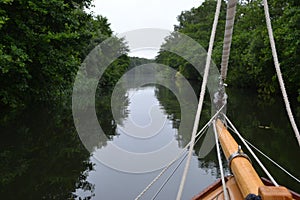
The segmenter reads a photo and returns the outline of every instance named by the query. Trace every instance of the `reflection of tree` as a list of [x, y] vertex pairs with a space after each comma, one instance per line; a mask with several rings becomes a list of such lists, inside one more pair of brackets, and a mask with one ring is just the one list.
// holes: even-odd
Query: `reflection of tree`
[[[96, 108], [98, 120], [100, 125], [103, 130], [104, 133], [108, 139], [112, 139], [112, 137], [116, 135], [116, 130], [117, 124], [122, 124], [123, 120], [128, 116], [128, 112], [127, 108], [129, 103], [128, 97], [126, 94], [127, 91], [120, 87], [115, 87], [114, 90], [115, 88], [114, 94], [118, 96], [115, 96], [116, 100], [113, 104], [114, 108], [113, 109], [118, 112], [117, 114], [113, 115], [112, 110], [112, 95], [113, 91], [112, 88], [106, 88], [106, 91], [102, 90], [102, 92], [98, 91], [96, 95]], [[99, 149], [102, 146], [98, 146]], [[106, 145], [106, 143], [102, 145]]]
[[[179, 129], [180, 124], [182, 119], [190, 122], [187, 127], [183, 127], [183, 129], [178, 131], [177, 139], [180, 143], [180, 147], [184, 147], [190, 140], [192, 129], [193, 124], [196, 111], [196, 107], [192, 105], [188, 106], [189, 102], [189, 98], [183, 99], [188, 101], [186, 101], [179, 104], [178, 100], [174, 94], [167, 88], [162, 86], [157, 86], [157, 89], [155, 93], [160, 103], [163, 107], [168, 117], [172, 122], [174, 128]], [[202, 112], [200, 124], [199, 129], [210, 119], [210, 99], [206, 98]], [[182, 87], [180, 79], [176, 79], [175, 84], [179, 94], [182, 96], [186, 96], [186, 91]], [[180, 106], [187, 106], [189, 112], [181, 113]], [[191, 84], [194, 86], [195, 93], [198, 94], [199, 87], [195, 84]]]
[[[300, 152], [295, 139], [284, 110], [283, 102], [277, 98], [270, 99], [267, 103], [258, 98], [256, 94], [250, 91], [240, 91], [228, 90], [229, 97], [229, 103], [227, 111], [227, 114], [245, 138], [246, 138], [268, 155], [276, 161], [281, 164], [298, 177], [300, 177], [299, 167], [300, 166], [298, 158]], [[156, 95], [169, 118], [173, 123], [173, 127], [178, 129], [180, 123], [181, 115], [188, 115], [189, 119], [193, 120], [192, 114], [188, 113], [180, 113], [180, 106], [174, 95], [166, 87], [159, 87], [156, 91]], [[279, 183], [296, 190], [299, 188], [299, 183], [293, 181], [269, 162], [261, 157], [267, 168], [275, 177]], [[215, 150], [214, 148], [207, 156], [199, 160], [199, 167], [209, 172], [214, 176], [219, 176], [218, 167]], [[189, 141], [191, 133], [183, 132], [178, 132], [178, 139], [182, 147]], [[201, 124], [203, 125], [210, 117], [210, 110], [207, 101], [202, 114]], [[200, 148], [203, 144], [202, 139], [195, 145], [195, 152], [198, 153]], [[265, 176], [256, 164], [255, 167], [262, 176]], [[242, 143], [236, 138], [239, 144]], [[226, 163], [225, 159], [222, 163]], [[247, 152], [245, 148], [242, 149]]]
[[[164, 109], [169, 118], [172, 122], [174, 128], [178, 129], [182, 118], [185, 118], [192, 122], [191, 127], [183, 129], [183, 131], [178, 130], [178, 134], [176, 139], [177, 139], [180, 147], [184, 147], [190, 140], [196, 109], [192, 107], [190, 108], [195, 110], [189, 110], [189, 112], [183, 113], [180, 112], [180, 104], [175, 96], [170, 90], [165, 87], [157, 86], [156, 95], [160, 103]], [[199, 159], [198, 165], [201, 169], [215, 177], [220, 177], [220, 172], [218, 166], [215, 147], [203, 158]], [[205, 99], [204, 106], [202, 112], [200, 121], [199, 130], [207, 123], [211, 116], [211, 105], [209, 97], [208, 98], [208, 94]], [[194, 148], [196, 155], [199, 156], [199, 152], [202, 145], [203, 145], [203, 141], [204, 137], [202, 137], [196, 144]], [[190, 82], [196, 94], [199, 94], [200, 82]], [[182, 91], [180, 80], [176, 79], [175, 83], [178, 90], [181, 95], [185, 95], [183, 89]], [[212, 134], [214, 133], [208, 132], [205, 134]], [[224, 159], [222, 163], [227, 163]], [[184, 104], [188, 102], [180, 102]]]
[[[118, 74], [117, 78], [118, 82], [114, 87], [115, 88], [109, 87], [100, 87], [98, 86], [96, 96], [96, 107], [98, 120], [105, 135], [110, 139], [116, 134], [116, 130], [117, 124], [122, 125], [123, 121], [128, 117], [128, 110], [129, 100], [127, 94], [127, 90], [134, 87], [134, 83], [138, 81], [137, 79], [143, 77], [143, 74], [139, 74], [139, 71], [134, 69], [136, 67], [143, 64], [152, 62], [152, 60], [142, 58], [134, 57], [130, 57], [130, 65], [128, 70], [132, 70], [124, 74], [124, 70], [123, 69], [122, 74]], [[106, 145], [106, 142], [102, 145]], [[101, 147], [101, 145], [97, 147]]]
[[[211, 174], [213, 177], [217, 178], [221, 178], [220, 170], [217, 159], [216, 148], [213, 148], [211, 152], [207, 154], [204, 158], [199, 159], [198, 166], [207, 173]], [[225, 176], [226, 175], [230, 173], [230, 171], [228, 167], [227, 162], [224, 156], [222, 156], [222, 161], [225, 172]], [[198, 153], [201, 146], [201, 142], [197, 143], [195, 149]]]
[[[240, 91], [228, 90], [229, 96], [228, 115], [245, 138], [262, 150], [266, 154], [285, 167], [299, 178], [300, 174], [299, 170], [300, 164], [298, 159], [300, 152], [298, 145], [293, 132], [290, 126], [282, 100], [278, 97], [272, 97], [267, 101], [258, 98], [256, 94], [248, 90], [246, 91]], [[261, 158], [267, 168], [280, 184], [282, 184], [294, 189], [299, 188], [299, 183], [297, 183], [290, 178], [268, 161], [262, 158]], [[260, 174], [264, 175], [257, 165], [256, 167]]]
[[[36, 105], [14, 114], [6, 114], [2, 115], [0, 120], [1, 126], [0, 165], [0, 196], [6, 199], [69, 199], [73, 196], [72, 192], [76, 189], [88, 190], [93, 195], [94, 186], [86, 180], [87, 175], [85, 169], [89, 171], [93, 169], [93, 165], [88, 161], [89, 153], [85, 150], [80, 141], [73, 125], [73, 121], [70, 109], [58, 107], [51, 108], [43, 105]], [[88, 195], [85, 199], [89, 199]]]

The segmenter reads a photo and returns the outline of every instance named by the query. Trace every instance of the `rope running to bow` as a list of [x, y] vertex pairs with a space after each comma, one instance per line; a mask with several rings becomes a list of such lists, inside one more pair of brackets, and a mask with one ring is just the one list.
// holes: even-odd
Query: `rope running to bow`
[[298, 143], [300, 147], [300, 136], [299, 131], [295, 122], [288, 98], [281, 72], [277, 54], [274, 37], [273, 34], [269, 12], [268, 4], [267, 0], [263, 0], [264, 6], [265, 15], [266, 21], [269, 37], [274, 63], [278, 79], [285, 104], [286, 110], [291, 124], [298, 142]]
[[[174, 164], [186, 151], [189, 146], [190, 146], [191, 142], [189, 142], [182, 150], [176, 158], [175, 158], [161, 171], [147, 186], [135, 199], [135, 200], [139, 200], [150, 188], [166, 171], [170, 168], [170, 166]], [[207, 127], [211, 125], [212, 121], [218, 116], [224, 107], [226, 105], [223, 105], [211, 118], [202, 128], [197, 134], [196, 137], [200, 136], [199, 137], [199, 140], [201, 136], [207, 128]]]
[[196, 115], [195, 118], [192, 134], [191, 140], [191, 144], [189, 150], [186, 164], [184, 170], [179, 188], [177, 195], [177, 200], [180, 200], [182, 195], [186, 179], [190, 164], [192, 156], [194, 145], [195, 140], [200, 118], [201, 113], [205, 94], [208, 77], [211, 61], [212, 51], [216, 32], [216, 28], [218, 23], [219, 13], [220, 15], [221, 0], [218, 0], [212, 29], [210, 39], [205, 68], [203, 78], [203, 80], [200, 93], [200, 97]]

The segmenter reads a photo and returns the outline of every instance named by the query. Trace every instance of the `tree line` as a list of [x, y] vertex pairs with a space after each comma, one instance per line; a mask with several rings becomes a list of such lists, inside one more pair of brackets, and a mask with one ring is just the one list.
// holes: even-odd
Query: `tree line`
[[[0, 107], [19, 107], [33, 101], [44, 101], [60, 99], [70, 94], [78, 68], [86, 56], [94, 47], [113, 35], [110, 25], [105, 17], [86, 12], [92, 5], [92, 0], [1, 0], [0, 5]], [[231, 86], [253, 88], [261, 93], [268, 94], [274, 93], [279, 91], [277, 80], [275, 73], [264, 17], [263, 4], [258, 0], [240, 0], [238, 4], [232, 46], [227, 83]], [[273, 28], [278, 49], [278, 53], [282, 71], [289, 93], [297, 96], [300, 102], [300, 52], [300, 2], [296, 0], [274, 0], [269, 2]], [[174, 29], [191, 37], [207, 49], [212, 24], [217, 0], [206, 0], [198, 7], [181, 13], [178, 17], [178, 23]], [[124, 55], [114, 62], [101, 79], [99, 86], [103, 87], [114, 84], [118, 79], [133, 63], [127, 55], [128, 49], [124, 41], [120, 40]], [[176, 69], [190, 79], [200, 79], [201, 77], [194, 72], [190, 63], [172, 53], [161, 50], [156, 58], [156, 62], [168, 65]], [[222, 5], [214, 48], [213, 59], [217, 65], [220, 65], [226, 13], [226, 1]], [[166, 43], [173, 38], [169, 36]]]
[[[27, 104], [33, 101], [46, 101], [59, 99], [68, 95], [71, 91], [72, 87], [78, 68], [86, 56], [95, 46], [113, 35], [110, 25], [106, 17], [100, 16], [95, 16], [91, 13], [85, 11], [92, 6], [92, 0], [1, 0], [0, 5], [0, 84], [0, 107], [19, 107]], [[129, 64], [129, 59], [126, 55], [127, 50], [125, 47], [124, 52], [126, 54], [113, 64], [115, 68], [109, 70], [102, 79], [100, 85], [103, 86], [116, 82], [118, 76], [124, 72]]]
[[[264, 13], [263, 5], [260, 0], [240, 0], [238, 2], [229, 65], [229, 69], [227, 79], [227, 83], [232, 87], [254, 88], [260, 93], [268, 95], [279, 92], [279, 88], [269, 42]], [[271, 19], [281, 68], [287, 88], [290, 94], [296, 96], [300, 100], [300, 23], [300, 1], [294, 0], [271, 0], [269, 4]], [[174, 25], [174, 30], [189, 36], [201, 44], [206, 49], [208, 49], [208, 44], [216, 6], [216, 0], [206, 0], [198, 7], [187, 11], [183, 11], [178, 17], [178, 25]], [[193, 67], [183, 59], [172, 53], [161, 50], [155, 61], [171, 66], [183, 74], [188, 78], [195, 79], [201, 79], [200, 75], [195, 75], [195, 71], [191, 69]], [[220, 66], [221, 61], [226, 14], [226, 1], [223, 1], [214, 45], [213, 59], [217, 66]], [[172, 42], [173, 38], [170, 37], [166, 39], [164, 46]]]

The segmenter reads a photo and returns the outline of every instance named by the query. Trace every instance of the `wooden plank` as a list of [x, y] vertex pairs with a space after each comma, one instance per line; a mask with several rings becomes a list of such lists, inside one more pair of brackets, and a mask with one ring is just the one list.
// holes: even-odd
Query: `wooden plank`
[[[241, 157], [236, 157], [232, 160], [231, 165], [231, 170], [235, 178], [244, 199], [248, 194], [254, 194], [258, 195], [258, 188], [261, 186], [265, 186], [256, 172], [252, 165], [247, 158]], [[216, 125], [217, 130], [219, 137], [220, 143], [227, 159], [234, 153], [238, 152], [238, 145], [227, 129], [223, 124], [221, 120], [217, 120]]]
[[[274, 184], [269, 180], [267, 178], [261, 177], [261, 179], [266, 186], [274, 186]], [[296, 193], [295, 191], [289, 190], [289, 191], [292, 195], [293, 199], [298, 200], [300, 200], [300, 194]]]
[[[225, 199], [224, 196], [222, 184], [221, 179], [219, 179], [219, 180], [210, 186], [202, 192], [193, 198], [192, 200], [214, 200], [218, 199], [219, 200], [223, 200]], [[234, 177], [232, 176], [227, 176], [226, 178], [225, 176], [226, 183], [226, 187], [230, 197], [230, 199], [234, 200], [238, 200], [243, 199], [242, 195], [237, 185]]]
[[263, 186], [259, 187], [259, 194], [263, 200], [291, 200], [293, 199], [292, 195], [288, 190], [287, 188], [281, 186], [277, 187], [273, 186]]

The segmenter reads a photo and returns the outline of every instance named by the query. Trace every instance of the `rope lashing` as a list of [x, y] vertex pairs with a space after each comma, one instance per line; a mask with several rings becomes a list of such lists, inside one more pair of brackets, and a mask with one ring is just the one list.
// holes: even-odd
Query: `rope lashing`
[[228, 64], [230, 52], [234, 24], [236, 9], [237, 0], [229, 0], [227, 6], [226, 21], [224, 37], [223, 46], [222, 58], [221, 67], [221, 78], [222, 82], [224, 82], [227, 76]]
[[[232, 39], [233, 30], [235, 18], [237, 0], [229, 0], [227, 5], [226, 20], [225, 30], [223, 44], [222, 58], [221, 67], [221, 72], [219, 86], [218, 90], [214, 95], [214, 104], [217, 110], [218, 109], [222, 106], [222, 105], [226, 103], [227, 99], [227, 95], [225, 92], [225, 86], [224, 82], [227, 76], [228, 67], [228, 63], [230, 54], [230, 51]], [[222, 113], [226, 113], [226, 109], [224, 109]]]
[[252, 194], [248, 194], [250, 195], [246, 195], [248, 196], [244, 199], [247, 200], [261, 200], [261, 197], [258, 195]]
[[211, 62], [212, 51], [217, 27], [220, 12], [221, 4], [222, 0], [218, 0], [217, 3], [214, 19], [213, 25], [211, 33], [208, 51], [207, 56], [206, 63], [204, 71], [203, 79], [201, 88], [199, 101], [196, 115], [195, 117], [193, 129], [191, 138], [189, 151], [186, 164], [184, 170], [179, 188], [176, 199], [179, 200], [181, 199], [186, 179], [190, 164], [194, 147], [195, 138], [197, 131], [200, 119], [200, 117], [204, 100], [204, 99], [206, 88]]
[[265, 15], [266, 21], [269, 37], [274, 63], [278, 79], [280, 87], [283, 97], [285, 104], [286, 110], [291, 124], [298, 142], [298, 143], [300, 147], [300, 136], [299, 131], [295, 122], [295, 120], [292, 112], [291, 109], [287, 94], [280, 67], [277, 54], [273, 32], [271, 24], [270, 16], [269, 11], [268, 4], [267, 0], [263, 0]]

